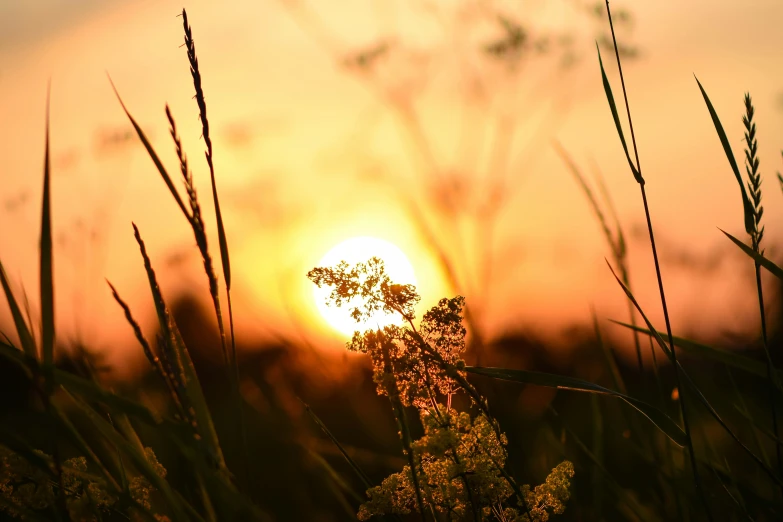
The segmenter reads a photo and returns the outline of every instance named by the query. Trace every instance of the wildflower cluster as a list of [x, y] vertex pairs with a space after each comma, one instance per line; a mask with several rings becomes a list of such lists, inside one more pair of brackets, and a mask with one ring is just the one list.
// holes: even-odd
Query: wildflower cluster
[[[151, 509], [150, 497], [154, 490], [154, 488], [144, 476], [135, 476], [129, 480], [129, 489], [131, 498], [141, 506], [147, 510]], [[156, 474], [162, 478], [166, 476], [166, 470], [159, 462], [151, 447], [144, 448], [145, 456], [153, 468]]]
[[329, 303], [339, 307], [351, 304], [356, 297], [360, 298], [361, 305], [351, 307], [350, 314], [357, 323], [365, 321], [379, 311], [391, 314], [400, 314], [405, 321], [412, 321], [415, 316], [414, 307], [420, 299], [413, 285], [403, 285], [393, 284], [386, 273], [383, 261], [374, 256], [369, 261], [350, 266], [344, 261], [333, 268], [316, 267], [308, 273], [308, 278], [319, 287], [333, 287], [328, 299]]
[[[533, 521], [546, 522], [549, 518], [549, 513], [562, 514], [565, 509], [565, 502], [570, 498], [570, 480], [574, 475], [573, 463], [565, 461], [555, 467], [547, 477], [545, 483], [538, 486], [531, 491], [528, 485], [523, 487], [523, 493]], [[522, 516], [523, 521], [531, 519]]]
[[[468, 413], [439, 407], [427, 410], [422, 416], [426, 435], [414, 443], [413, 447], [421, 461], [422, 474], [427, 477], [425, 496], [437, 514], [453, 520], [468, 518], [470, 512], [480, 506], [499, 506], [512, 495], [513, 491], [501, 474], [500, 469], [506, 460], [505, 436], [499, 441], [489, 421], [481, 415], [472, 420]], [[384, 513], [407, 514], [415, 507], [410, 468], [406, 466], [403, 470], [385, 479], [382, 484], [367, 491], [371, 500], [361, 506], [358, 516], [360, 520], [366, 520], [375, 514]]]
[[[401, 323], [355, 333], [347, 345], [349, 350], [366, 354], [370, 357], [378, 393], [389, 397], [397, 417], [400, 434], [409, 464], [367, 492], [369, 500], [361, 506], [357, 516], [362, 521], [377, 515], [394, 514], [402, 515], [427, 509], [435, 518], [448, 520], [547, 521], [550, 514], [562, 513], [569, 494], [568, 489], [573, 471], [571, 462], [565, 462], [553, 470], [546, 482], [531, 491], [529, 486], [519, 487], [505, 470], [507, 440], [495, 419], [490, 416], [486, 400], [466, 381], [464, 355], [466, 330], [463, 325], [464, 296], [444, 299], [424, 314], [418, 328], [414, 324], [414, 308], [420, 299], [414, 286], [392, 284], [381, 259], [373, 258], [367, 262], [349, 266], [345, 261], [332, 268], [319, 267], [310, 271], [307, 276], [319, 287], [332, 287], [328, 303], [337, 306], [349, 306], [351, 315], [358, 323], [370, 318], [378, 311], [401, 316]], [[411, 441], [404, 406], [417, 408], [425, 435], [417, 441]], [[472, 417], [469, 412], [459, 412], [451, 407], [452, 396], [464, 391], [480, 413]]]
[[465, 349], [465, 329], [462, 324], [463, 296], [441, 300], [438, 305], [425, 313], [418, 330], [414, 325], [415, 314], [414, 307], [420, 299], [414, 286], [393, 284], [385, 271], [383, 261], [374, 257], [367, 262], [349, 266], [345, 261], [332, 268], [315, 268], [307, 274], [316, 285], [333, 287], [329, 298], [330, 304], [341, 306], [350, 305], [352, 317], [359, 323], [379, 311], [400, 316], [404, 326], [390, 325], [374, 330], [356, 331], [348, 345], [349, 350], [368, 354], [373, 362], [374, 376], [380, 394], [387, 394], [393, 381], [398, 389], [403, 405], [429, 409], [435, 405], [439, 396], [449, 399], [457, 390], [458, 386], [447, 370], [453, 371], [464, 366], [461, 356]]
[[[56, 477], [55, 467], [50, 456], [38, 450], [34, 450], [28, 459], [0, 445], [0, 515], [4, 513], [14, 518], [25, 519], [45, 512], [55, 506], [60, 482]], [[66, 506], [70, 519], [87, 522], [102, 520], [121, 502], [118, 496], [109, 492], [104, 481], [88, 472], [86, 460], [83, 456], [66, 460], [62, 464], [62, 485]], [[129, 479], [128, 492], [132, 502], [149, 511], [151, 508], [150, 497], [154, 489], [144, 477], [136, 476]], [[158, 474], [165, 477], [166, 469], [160, 464], [151, 448], [145, 448], [145, 455]], [[169, 521], [168, 516], [154, 515], [156, 520], [163, 522]]]

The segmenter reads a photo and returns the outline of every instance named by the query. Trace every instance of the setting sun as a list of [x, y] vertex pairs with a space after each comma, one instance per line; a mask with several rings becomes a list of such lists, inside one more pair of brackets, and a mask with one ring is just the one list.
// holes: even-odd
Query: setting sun
[[[355, 237], [339, 243], [322, 257], [317, 266], [324, 267], [336, 266], [341, 260], [351, 264], [368, 261], [371, 257], [378, 257], [384, 261], [386, 272], [394, 283], [417, 285], [414, 270], [406, 255], [395, 245], [387, 241], [372, 237]], [[368, 327], [384, 326], [396, 322], [397, 318], [378, 311], [373, 317], [364, 323], [357, 324], [350, 315], [348, 306], [339, 308], [327, 305], [327, 298], [332, 290], [327, 287], [320, 288], [314, 287], [313, 294], [316, 305], [321, 315], [332, 328], [341, 333], [350, 336], [357, 330], [362, 330]], [[351, 305], [358, 304], [351, 301]]]

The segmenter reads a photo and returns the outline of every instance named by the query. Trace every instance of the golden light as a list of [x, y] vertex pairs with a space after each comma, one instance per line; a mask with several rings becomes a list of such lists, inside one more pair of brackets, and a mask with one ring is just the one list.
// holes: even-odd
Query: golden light
[[[323, 256], [317, 266], [322, 267], [331, 267], [336, 265], [341, 261], [345, 261], [350, 265], [362, 262], [366, 262], [374, 256], [384, 260], [385, 270], [394, 284], [416, 284], [416, 280], [414, 270], [406, 255], [395, 245], [387, 241], [377, 238], [364, 236], [351, 238], [338, 244]], [[364, 323], [356, 323], [350, 315], [350, 309], [362, 303], [356, 297], [345, 306], [339, 308], [327, 305], [327, 298], [331, 292], [331, 288], [326, 287], [322, 288], [314, 287], [313, 296], [317, 307], [321, 315], [331, 327], [342, 334], [350, 336], [357, 330], [362, 331], [368, 328], [374, 328], [400, 322], [401, 317], [387, 314], [381, 311], [377, 312]]]

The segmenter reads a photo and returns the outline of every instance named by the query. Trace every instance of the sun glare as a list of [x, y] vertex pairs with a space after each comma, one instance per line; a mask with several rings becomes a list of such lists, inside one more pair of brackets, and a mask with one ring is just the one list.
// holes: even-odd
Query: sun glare
[[[367, 261], [373, 257], [378, 257], [384, 261], [386, 272], [395, 284], [416, 284], [415, 274], [412, 266], [406, 255], [395, 245], [387, 241], [372, 237], [355, 237], [340, 243], [327, 252], [318, 263], [318, 267], [331, 267], [336, 265], [341, 261], [346, 261], [349, 265]], [[342, 334], [350, 336], [357, 330], [362, 331], [368, 328], [398, 323], [400, 318], [386, 314], [380, 311], [374, 314], [370, 319], [363, 323], [356, 323], [350, 315], [350, 307], [359, 305], [362, 301], [352, 301], [349, 306], [337, 307], [327, 305], [327, 298], [331, 292], [330, 288], [322, 288], [314, 287], [313, 294], [316, 306], [324, 319], [333, 329]]]

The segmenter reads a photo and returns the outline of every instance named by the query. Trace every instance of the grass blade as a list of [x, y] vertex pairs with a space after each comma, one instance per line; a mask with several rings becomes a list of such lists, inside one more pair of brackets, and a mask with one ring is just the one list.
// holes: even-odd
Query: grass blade
[[335, 494], [339, 498], [341, 505], [345, 505], [347, 514], [355, 520], [356, 516], [353, 506], [348, 505], [344, 494], [346, 493], [352, 497], [354, 501], [361, 503], [365, 501], [364, 497], [355, 491], [326, 460], [318, 453], [308, 448], [308, 453], [315, 462], [320, 465], [328, 479], [335, 488]]
[[194, 415], [199, 426], [199, 431], [204, 440], [211, 455], [215, 459], [219, 469], [227, 473], [224, 457], [212, 418], [189, 352], [173, 319], [169, 316], [171, 329], [173, 333], [174, 341], [173, 345], [176, 352], [185, 381], [185, 388], [189, 402], [194, 411]]
[[740, 186], [743, 203], [745, 229], [748, 234], [752, 234], [754, 230], [754, 215], [753, 208], [749, 199], [736, 161], [734, 156], [728, 139], [718, 116], [707, 94], [697, 77], [696, 79], [697, 83], [704, 99], [721, 143], [730, 165]]
[[760, 253], [756, 252], [732, 235], [720, 229], [735, 245], [736, 245], [747, 255], [752, 258], [761, 266], [765, 268], [776, 277], [783, 280], [783, 269], [778, 266]]
[[123, 110], [129, 119], [138, 136], [163, 179], [184, 215], [190, 219], [190, 215], [184, 203], [170, 177], [157, 154], [139, 125], [129, 112], [126, 107], [110, 77], [109, 78], [112, 88]]
[[638, 183], [642, 185], [645, 183], [639, 171], [633, 163], [630, 156], [627, 144], [622, 128], [612, 90], [611, 85], [606, 75], [601, 56], [600, 49], [596, 42], [603, 84], [614, 122], [624, 150], [627, 160], [634, 177]]
[[[184, 34], [184, 44], [186, 49], [195, 91], [195, 97], [199, 110], [199, 117], [202, 124], [202, 136], [206, 146], [205, 157], [209, 168], [212, 194], [215, 213], [221, 261], [226, 288], [231, 342], [231, 357], [229, 369], [229, 379], [235, 398], [235, 404], [239, 430], [244, 454], [248, 455], [247, 442], [247, 434], [242, 409], [242, 400], [240, 386], [240, 376], [236, 352], [233, 311], [231, 296], [231, 276], [230, 257], [216, 183], [212, 143], [205, 99], [200, 71], [191, 27], [188, 22], [186, 11], [183, 7], [182, 13]], [[217, 292], [213, 296], [216, 309], [224, 354], [226, 350], [225, 330], [218, 302]]]
[[40, 246], [40, 288], [42, 331], [42, 360], [45, 366], [52, 365], [54, 358], [54, 302], [52, 241], [50, 197], [50, 116], [50, 87], [47, 92], [45, 154], [41, 227]]
[[[678, 361], [674, 358], [673, 353], [667, 346], [664, 340], [654, 327], [641, 308], [632, 293], [622, 282], [609, 265], [609, 267], [618, 283], [622, 287], [628, 298], [632, 301], [642, 317], [656, 341], [667, 356], [675, 365], [680, 375], [684, 377], [685, 381], [690, 387], [696, 397], [706, 408], [710, 414], [732, 438], [757, 464], [776, 484], [783, 485], [783, 480], [754, 453], [736, 434], [723, 420], [715, 409], [692, 380]], [[681, 401], [684, 400], [682, 390], [678, 385], [681, 395]]]
[[686, 442], [685, 432], [669, 417], [659, 409], [645, 402], [627, 395], [581, 379], [547, 373], [499, 368], [465, 367], [467, 372], [497, 379], [541, 386], [560, 389], [607, 395], [619, 398], [634, 408], [646, 417], [674, 442], [680, 446], [684, 446]]
[[22, 348], [25, 354], [33, 360], [37, 360], [37, 352], [34, 340], [30, 328], [33, 326], [27, 324], [16, 299], [11, 289], [2, 263], [0, 263], [0, 279], [12, 316]]
[[183, 405], [189, 406], [188, 411], [192, 408], [192, 421], [196, 423], [195, 428], [202, 439], [206, 449], [215, 460], [217, 467], [223, 471], [227, 471], [223, 455], [209, 410], [189, 353], [176, 325], [167, 308], [161, 292], [145, 246], [137, 227], [133, 224], [135, 238], [139, 245], [158, 317], [161, 330], [164, 335], [164, 349], [170, 350], [169, 359], [176, 364], [177, 380], [181, 389], [179, 398]]
[[[729, 366], [763, 378], [767, 378], [767, 368], [766, 364], [729, 350], [724, 350], [715, 348], [708, 345], [680, 337], [673, 337], [675, 345], [688, 354], [712, 361], [722, 363]], [[655, 336], [651, 331], [643, 327], [635, 326], [619, 321], [611, 320], [613, 323], [649, 336]], [[777, 370], [779, 378], [783, 380], [783, 371]], [[656, 331], [659, 336], [665, 335], [664, 332]], [[781, 390], [783, 393], [783, 386]]]
[[174, 405], [183, 419], [187, 417], [177, 394], [176, 386], [171, 374], [167, 371], [158, 355], [152, 351], [151, 347], [144, 336], [138, 323], [133, 317], [129, 306], [122, 299], [113, 285], [107, 281], [115, 300], [123, 310], [126, 320], [132, 328], [135, 336], [140, 344], [145, 355], [149, 361], [154, 373], [164, 382]]
[[316, 414], [312, 410], [309, 405], [300, 399], [299, 399], [308, 414], [311, 418], [321, 429], [338, 449], [346, 461], [362, 482], [366, 489], [372, 488], [373, 484], [363, 471], [350, 456], [336, 438]]

